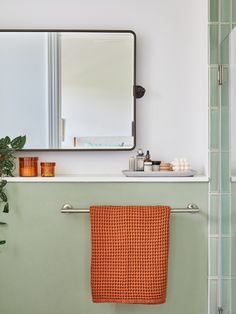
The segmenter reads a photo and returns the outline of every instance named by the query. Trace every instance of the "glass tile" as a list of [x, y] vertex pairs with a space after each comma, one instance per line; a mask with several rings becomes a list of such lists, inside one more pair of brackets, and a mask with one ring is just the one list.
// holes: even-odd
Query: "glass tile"
[[228, 36], [230, 32], [230, 26], [228, 25], [222, 25], [221, 28], [221, 64], [228, 64], [229, 62], [229, 36]]
[[210, 58], [209, 63], [212, 64], [218, 64], [219, 57], [218, 46], [218, 38], [219, 34], [218, 25], [211, 25], [209, 26], [210, 38]]
[[229, 114], [229, 109], [227, 108], [223, 108], [221, 111], [221, 149], [224, 151], [228, 151], [229, 149]]
[[[236, 194], [232, 194], [231, 197], [231, 232], [232, 236], [236, 236]], [[235, 267], [235, 277], [236, 275], [236, 265]], [[235, 245], [235, 249], [236, 251], [236, 247]], [[232, 184], [235, 185], [235, 184], [236, 183]], [[235, 244], [236, 246], [236, 241]], [[236, 258], [235, 261], [236, 263]]]
[[231, 312], [232, 314], [236, 313], [236, 296], [235, 298], [236, 294], [236, 279], [232, 279], [231, 284]]
[[229, 192], [230, 185], [230, 181], [229, 164], [229, 152], [222, 152], [221, 155], [221, 186], [222, 192]]
[[[231, 18], [230, 14], [231, 6], [231, 0], [221, 0], [221, 22], [230, 22]], [[214, 7], [211, 9], [215, 9]]]
[[[231, 275], [234, 277], [236, 277], [236, 236], [233, 236], [231, 240], [231, 257], [232, 261], [231, 262]], [[236, 292], [236, 291], [235, 289], [235, 294]], [[236, 289], [236, 285], [235, 288]]]
[[210, 296], [209, 300], [210, 304], [209, 303], [210, 307], [210, 314], [216, 314], [217, 312], [217, 281], [215, 280], [211, 280], [210, 283]]
[[210, 115], [211, 119], [210, 123], [211, 127], [210, 132], [210, 148], [213, 149], [219, 149], [219, 114], [219, 110], [217, 109], [211, 109], [211, 113]]
[[218, 272], [218, 240], [219, 242], [218, 238], [211, 238], [210, 241], [210, 270], [209, 272], [210, 276], [217, 276]]
[[235, 23], [236, 23], [236, 0], [232, 0], [232, 22]]
[[230, 238], [223, 238], [221, 239], [222, 243], [222, 249], [221, 247], [222, 253], [222, 261], [221, 259], [222, 267], [222, 275], [225, 276], [230, 276]]
[[234, 313], [230, 311], [230, 300], [231, 284], [231, 280], [222, 280], [222, 300], [223, 314], [234, 314]]
[[218, 195], [210, 195], [210, 218], [209, 216], [210, 222], [210, 233], [211, 235], [216, 234], [218, 234], [218, 218], [219, 214], [220, 200], [220, 196]]
[[219, 192], [219, 166], [220, 168], [219, 159], [219, 153], [210, 153], [210, 189], [211, 192]]
[[218, 67], [212, 67], [209, 69], [210, 89], [210, 106], [213, 107], [217, 107], [219, 103], [219, 94], [218, 77]]
[[219, 0], [210, 0], [210, 8], [209, 13], [210, 11], [209, 21], [212, 22], [218, 22], [219, 19], [218, 18], [219, 14], [218, 16], [219, 8]]
[[229, 107], [229, 90], [228, 92], [229, 84], [229, 69], [228, 67], [224, 67], [223, 72], [223, 85], [221, 87], [221, 107], [226, 108], [224, 107]]
[[228, 194], [221, 196], [221, 213], [222, 221], [221, 226], [222, 234], [225, 235], [229, 235], [230, 233], [230, 195]]

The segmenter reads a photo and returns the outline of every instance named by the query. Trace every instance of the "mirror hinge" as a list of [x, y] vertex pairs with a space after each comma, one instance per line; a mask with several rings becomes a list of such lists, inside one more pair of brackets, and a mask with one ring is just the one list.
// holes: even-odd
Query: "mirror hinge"
[[218, 65], [218, 84], [219, 86], [223, 85], [223, 73], [224, 69], [223, 65]]
[[134, 88], [134, 94], [135, 98], [142, 98], [144, 95], [146, 91], [145, 88], [139, 85], [135, 85]]
[[223, 307], [218, 307], [218, 314], [223, 314]]

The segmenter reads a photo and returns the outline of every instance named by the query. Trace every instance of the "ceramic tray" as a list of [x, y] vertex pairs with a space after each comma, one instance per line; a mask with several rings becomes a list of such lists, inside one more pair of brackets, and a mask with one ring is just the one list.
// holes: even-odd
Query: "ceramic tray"
[[123, 170], [122, 172], [125, 176], [130, 177], [192, 177], [198, 173], [194, 170], [186, 171], [157, 171], [149, 172], [139, 171], [135, 171]]

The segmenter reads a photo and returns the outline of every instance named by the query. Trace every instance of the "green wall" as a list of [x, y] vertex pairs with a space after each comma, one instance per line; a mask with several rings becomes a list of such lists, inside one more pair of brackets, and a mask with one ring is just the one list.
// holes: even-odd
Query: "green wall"
[[[207, 219], [208, 183], [9, 183], [8, 187], [11, 209], [9, 214], [1, 214], [0, 219], [9, 222], [8, 226], [0, 226], [0, 238], [7, 239], [7, 244], [0, 249], [0, 314], [72, 314], [115, 313], [119, 314], [132, 313], [149, 314], [153, 313], [162, 314], [207, 314]], [[168, 204], [173, 207], [184, 207], [190, 202], [197, 203], [202, 211], [198, 214], [171, 214], [171, 231], [167, 302], [162, 305], [145, 305], [93, 304], [91, 300], [90, 287], [90, 231], [88, 214], [60, 214], [60, 208], [66, 201], [78, 207], [87, 207], [92, 204]]]

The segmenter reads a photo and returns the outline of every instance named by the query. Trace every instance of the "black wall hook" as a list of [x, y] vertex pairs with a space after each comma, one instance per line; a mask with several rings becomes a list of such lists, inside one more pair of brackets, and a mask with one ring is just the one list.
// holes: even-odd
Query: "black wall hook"
[[146, 91], [145, 88], [139, 85], [135, 85], [134, 88], [134, 94], [136, 98], [142, 98], [144, 95]]

